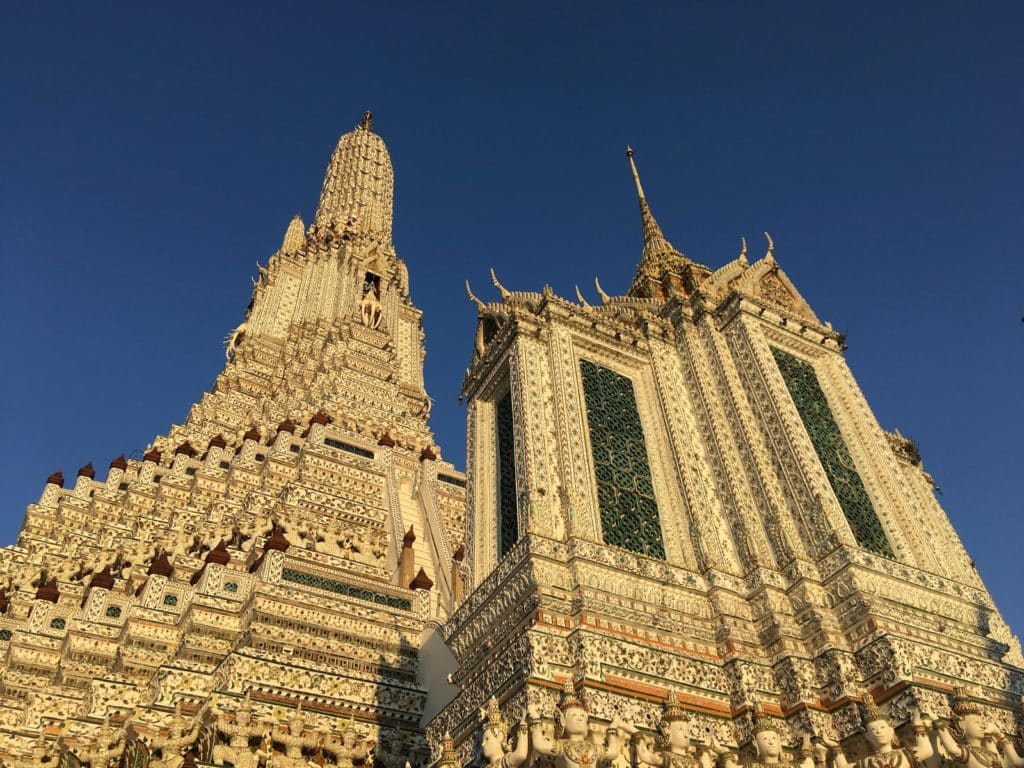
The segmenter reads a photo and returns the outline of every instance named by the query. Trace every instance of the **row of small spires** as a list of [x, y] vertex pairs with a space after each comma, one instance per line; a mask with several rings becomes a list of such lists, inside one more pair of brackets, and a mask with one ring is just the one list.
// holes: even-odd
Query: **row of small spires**
[[[249, 573], [258, 570], [268, 551], [286, 551], [292, 546], [281, 525], [275, 524], [264, 546], [264, 551], [249, 567]], [[206, 554], [203, 566], [191, 576], [190, 584], [196, 585], [209, 563], [225, 566], [232, 560], [223, 537], [217, 545]], [[115, 580], [111, 570], [111, 565], [107, 564], [101, 571], [94, 572], [86, 588], [82, 603], [83, 607], [90, 590], [95, 587], [109, 590], [114, 588]], [[147, 576], [157, 575], [170, 578], [174, 571], [165, 550], [158, 549], [148, 567]], [[44, 577], [38, 585], [35, 598], [57, 604], [61, 594], [56, 577], [48, 579]], [[431, 590], [433, 583], [422, 566], [408, 585], [409, 590]], [[411, 550], [416, 539], [414, 527], [410, 527], [403, 537], [403, 550]], [[5, 613], [11, 601], [5, 589], [0, 589], [0, 615]], [[460, 563], [465, 559], [465, 545], [460, 545], [453, 555], [453, 561]], [[141, 593], [144, 583], [136, 591], [136, 597]]]
[[[308, 436], [314, 424], [327, 426], [334, 420], [321, 409], [311, 418], [306, 430], [302, 433], [302, 437]], [[184, 455], [191, 458], [197, 454], [197, 450], [187, 440], [174, 450], [174, 455]], [[288, 418], [278, 425], [275, 436], [283, 432], [294, 434], [298, 426]], [[78, 469], [77, 476], [94, 480], [96, 472], [91, 461]], [[157, 463], [161, 462], [162, 452], [152, 447], [143, 455], [143, 461]], [[47, 483], [63, 487], [65, 480], [61, 468], [47, 477]], [[110, 462], [109, 469], [127, 470], [128, 463], [123, 453]], [[221, 433], [210, 440], [207, 449], [216, 448], [227, 448], [227, 441]], [[254, 425], [243, 436], [244, 441], [252, 440], [259, 443], [262, 438], [260, 431]], [[420, 461], [435, 460], [439, 457], [431, 447], [428, 446], [421, 450]], [[386, 447], [396, 446], [395, 440], [386, 432], [378, 439], [378, 445]]]

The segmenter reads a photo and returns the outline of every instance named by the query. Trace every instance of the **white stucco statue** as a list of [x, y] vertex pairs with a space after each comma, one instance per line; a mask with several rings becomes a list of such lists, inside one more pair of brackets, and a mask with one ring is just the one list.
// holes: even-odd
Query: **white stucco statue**
[[555, 757], [556, 768], [590, 768], [614, 759], [620, 754], [621, 746], [620, 732], [629, 726], [616, 718], [607, 729], [608, 745], [597, 743], [591, 733], [588, 710], [584, 701], [577, 696], [571, 682], [566, 680], [562, 701], [556, 710], [563, 730], [563, 738], [553, 739], [544, 734], [539, 712], [533, 704], [528, 709], [528, 723], [531, 745], [537, 753]]

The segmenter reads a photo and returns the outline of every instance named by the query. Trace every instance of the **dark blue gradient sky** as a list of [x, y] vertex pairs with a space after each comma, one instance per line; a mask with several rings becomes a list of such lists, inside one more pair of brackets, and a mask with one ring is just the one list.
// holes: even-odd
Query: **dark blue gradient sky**
[[223, 338], [242, 318], [257, 260], [266, 262], [296, 210], [310, 219], [333, 144], [371, 106], [397, 169], [395, 244], [409, 266], [414, 300], [425, 312], [428, 389], [436, 401], [432, 422], [445, 456], [464, 464], [464, 412], [455, 400], [471, 347], [474, 315], [461, 286], [467, 276], [488, 297], [487, 268], [493, 265], [508, 287], [572, 293], [577, 282], [592, 299], [595, 274], [609, 292], [625, 291], [639, 255], [640, 224], [622, 147], [631, 142], [656, 216], [674, 244], [695, 260], [716, 268], [734, 257], [745, 234], [755, 258], [763, 253], [762, 230], [771, 231], [780, 263], [820, 315], [848, 334], [850, 364], [882, 425], [915, 437], [943, 493], [942, 500], [1013, 628], [1024, 631], [1021, 432], [1024, 425], [1024, 269], [1020, 252], [1024, 121], [1024, 4], [922, 3], [781, 3], [551, 4], [499, 14], [497, 4], [86, 4], [6, 3], [0, 13], [0, 231], [3, 340], [0, 542], [13, 542], [27, 502], [37, 499], [47, 475], [60, 466], [67, 476], [91, 459], [101, 472], [117, 453], [138, 451], [171, 423], [180, 421], [223, 363]]

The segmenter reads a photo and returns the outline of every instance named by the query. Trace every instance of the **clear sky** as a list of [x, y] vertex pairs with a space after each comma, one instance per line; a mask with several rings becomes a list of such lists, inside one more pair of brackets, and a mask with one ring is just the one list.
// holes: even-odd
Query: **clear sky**
[[622, 148], [632, 143], [652, 208], [670, 240], [694, 260], [716, 268], [735, 257], [743, 234], [759, 258], [767, 229], [775, 238], [777, 258], [819, 315], [849, 335], [848, 360], [881, 424], [914, 437], [943, 494], [941, 500], [1014, 630], [1024, 631], [1021, 433], [1024, 426], [1024, 269], [1020, 252], [1024, 123], [1024, 3], [678, 3], [541, 5], [412, 3], [186, 3], [82, 4], [6, 3], [0, 11], [0, 238], [3, 341], [0, 542], [14, 542], [27, 503], [38, 498], [48, 473], [94, 461], [102, 477], [110, 458], [137, 451], [185, 414], [223, 364], [223, 338], [242, 318], [257, 260], [266, 263], [295, 211], [311, 220], [329, 153], [369, 106], [396, 168], [395, 244], [410, 269], [413, 300], [424, 310], [433, 426], [445, 456], [463, 466], [466, 415], [455, 399], [471, 348], [474, 314], [461, 285], [467, 276], [486, 298], [490, 265], [509, 288], [538, 290], [546, 283], [568, 297], [578, 282], [592, 301], [594, 275], [612, 293], [626, 290], [640, 252], [639, 215]]

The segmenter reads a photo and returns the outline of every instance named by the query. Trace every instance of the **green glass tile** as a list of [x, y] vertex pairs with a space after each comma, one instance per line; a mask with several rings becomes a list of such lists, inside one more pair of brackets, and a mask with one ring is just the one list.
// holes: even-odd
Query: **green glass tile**
[[291, 569], [284, 569], [282, 575], [283, 580], [348, 596], [391, 607], [406, 610], [412, 610], [412, 601], [407, 599], [383, 594], [367, 589], [328, 579], [304, 572]]
[[597, 485], [598, 499], [605, 543], [625, 548], [650, 557], [665, 559], [663, 539], [645, 442], [632, 383], [629, 379], [587, 360], [581, 360], [580, 365]]
[[519, 538], [517, 505], [513, 423], [511, 394], [507, 393], [496, 405], [496, 430], [498, 470], [498, 503], [499, 535], [498, 546], [499, 560], [515, 545]]
[[773, 347], [772, 352], [795, 405], [856, 540], [860, 547], [888, 558], [895, 558], [880, 521], [858, 473], [812, 365], [782, 350]]

